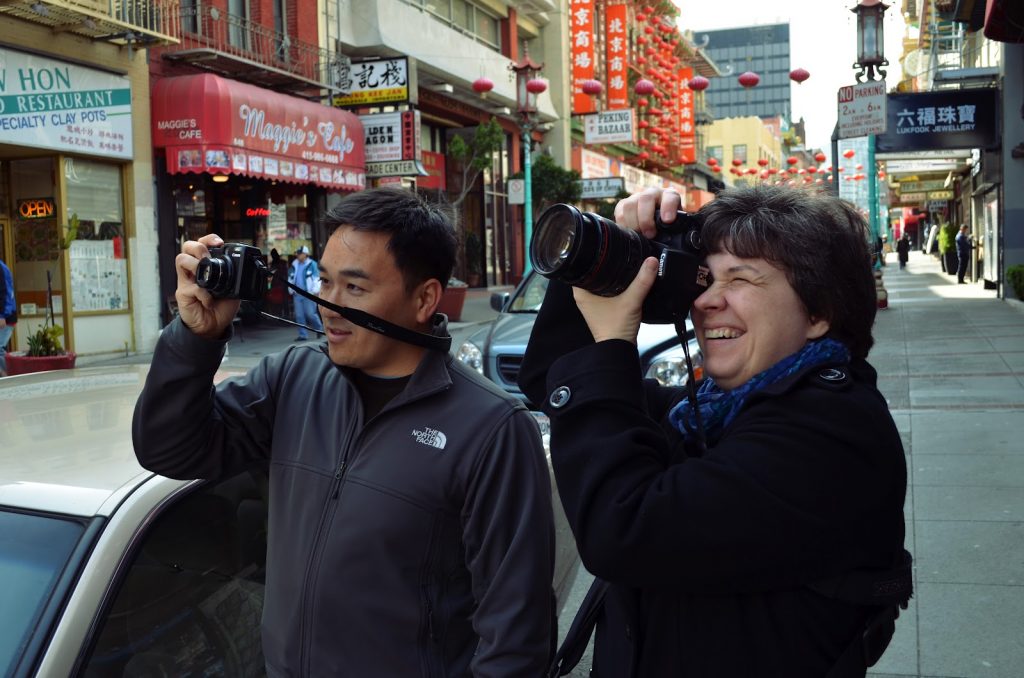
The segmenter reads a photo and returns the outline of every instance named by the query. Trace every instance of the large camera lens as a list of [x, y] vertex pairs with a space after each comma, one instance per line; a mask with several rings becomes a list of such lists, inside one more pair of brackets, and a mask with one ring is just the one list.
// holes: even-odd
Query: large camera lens
[[639, 233], [621, 228], [613, 222], [593, 213], [584, 213], [569, 205], [557, 204], [545, 211], [538, 219], [530, 248], [531, 265], [541, 274], [602, 296], [616, 296], [628, 287], [635, 277], [644, 259], [654, 253], [654, 246]]
[[232, 290], [232, 265], [229, 257], [219, 254], [211, 254], [211, 256], [200, 260], [196, 272], [196, 281], [198, 286], [207, 290], [215, 297], [223, 296]]

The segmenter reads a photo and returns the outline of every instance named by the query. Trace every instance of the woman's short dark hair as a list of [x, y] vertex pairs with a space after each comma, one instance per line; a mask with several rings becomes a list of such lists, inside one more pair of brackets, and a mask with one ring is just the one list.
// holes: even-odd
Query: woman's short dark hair
[[699, 211], [704, 220], [702, 239], [709, 253], [726, 251], [740, 258], [762, 258], [783, 271], [811, 317], [828, 321], [831, 327], [827, 335], [846, 344], [854, 358], [865, 358], [873, 344], [871, 330], [877, 310], [877, 298], [868, 245], [868, 229], [863, 217], [850, 203], [812, 189], [769, 186], [726, 189]]
[[325, 221], [328, 231], [332, 233], [340, 227], [349, 226], [358, 231], [384, 233], [389, 236], [388, 248], [395, 260], [396, 266], [403, 276], [406, 289], [410, 290], [424, 281], [434, 278], [446, 287], [455, 263], [456, 239], [451, 212], [447, 206], [430, 202], [413, 192], [400, 187], [381, 187], [353, 193], [326, 213]]

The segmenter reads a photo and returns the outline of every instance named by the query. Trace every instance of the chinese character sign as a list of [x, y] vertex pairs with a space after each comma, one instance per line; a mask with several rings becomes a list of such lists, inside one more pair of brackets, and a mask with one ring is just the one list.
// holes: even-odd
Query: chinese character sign
[[889, 94], [887, 110], [888, 121], [886, 132], [876, 137], [876, 149], [883, 152], [977, 148], [990, 149], [999, 145], [997, 117], [999, 93], [993, 89], [968, 89], [964, 90], [942, 90], [933, 92]]
[[609, 5], [605, 10], [606, 30], [606, 61], [605, 68], [607, 81], [608, 103], [609, 109], [621, 109], [629, 107], [628, 94], [628, 78], [627, 5]]
[[591, 113], [596, 111], [596, 101], [582, 91], [582, 83], [595, 75], [594, 17], [595, 0], [569, 0], [570, 15], [569, 20], [573, 91], [572, 113], [577, 114]]
[[402, 58], [370, 60], [353, 64], [340, 83], [342, 90], [349, 94], [334, 97], [333, 105], [337, 107], [384, 104], [391, 103], [413, 102], [416, 86], [410, 80], [414, 69], [410, 69], [407, 56]]
[[694, 115], [694, 92], [687, 87], [689, 80], [695, 76], [692, 68], [683, 68], [678, 71], [679, 75], [677, 79], [681, 84], [677, 97], [679, 108], [678, 129], [679, 149], [680, 149], [678, 162], [684, 164], [691, 164], [696, 162], [696, 145]]

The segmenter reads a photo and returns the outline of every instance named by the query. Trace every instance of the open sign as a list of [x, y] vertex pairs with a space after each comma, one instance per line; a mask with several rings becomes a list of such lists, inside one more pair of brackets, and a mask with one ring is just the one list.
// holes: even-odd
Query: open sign
[[55, 206], [52, 198], [34, 198], [22, 200], [17, 203], [17, 210], [21, 218], [26, 220], [53, 217], [55, 210]]

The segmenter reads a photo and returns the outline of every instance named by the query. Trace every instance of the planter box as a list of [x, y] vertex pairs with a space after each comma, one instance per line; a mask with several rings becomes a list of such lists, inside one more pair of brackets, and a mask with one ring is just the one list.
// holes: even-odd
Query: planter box
[[467, 287], [453, 287], [449, 286], [445, 290], [436, 311], [447, 315], [449, 321], [460, 321], [466, 295]]
[[76, 354], [72, 352], [54, 356], [30, 356], [25, 352], [6, 352], [6, 371], [9, 376], [61, 369], [70, 369], [75, 367]]

